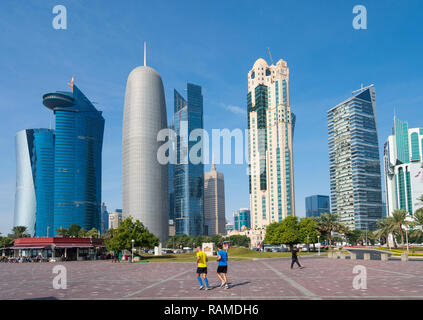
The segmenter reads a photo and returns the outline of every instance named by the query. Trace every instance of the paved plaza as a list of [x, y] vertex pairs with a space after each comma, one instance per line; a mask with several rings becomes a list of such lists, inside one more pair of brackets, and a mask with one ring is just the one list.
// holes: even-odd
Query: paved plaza
[[[209, 280], [212, 290], [208, 291], [200, 290], [195, 275], [196, 264], [183, 262], [135, 263], [112, 263], [108, 261], [89, 261], [54, 263], [0, 264], [0, 299], [174, 299], [283, 299], [423, 299], [423, 261], [392, 261], [336, 260], [320, 257], [309, 257], [300, 259], [306, 268], [290, 270], [290, 259], [284, 258], [249, 261], [230, 261], [228, 274], [230, 289], [226, 290], [218, 287], [218, 279], [215, 273], [217, 262], [209, 262]], [[65, 266], [67, 271], [67, 289], [53, 289], [53, 267], [59, 264]], [[352, 281], [356, 275], [352, 272], [355, 265], [365, 266], [367, 271], [367, 290], [354, 290]]]

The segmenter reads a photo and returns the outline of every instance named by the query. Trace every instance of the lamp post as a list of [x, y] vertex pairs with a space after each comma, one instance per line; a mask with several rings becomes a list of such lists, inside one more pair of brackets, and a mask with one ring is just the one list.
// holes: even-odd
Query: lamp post
[[49, 230], [50, 226], [47, 226], [47, 237], [49, 237]]
[[408, 236], [408, 227], [405, 228], [406, 234], [406, 239], [407, 251], [407, 255], [409, 253], [409, 249]]
[[135, 240], [133, 239], [131, 240], [132, 244], [132, 253], [131, 264], [133, 262], [133, 258], [134, 248], [134, 244]]
[[316, 236], [318, 237], [318, 244], [319, 242], [318, 250], [318, 254], [320, 257], [320, 245], [321, 247], [320, 242], [320, 235]]

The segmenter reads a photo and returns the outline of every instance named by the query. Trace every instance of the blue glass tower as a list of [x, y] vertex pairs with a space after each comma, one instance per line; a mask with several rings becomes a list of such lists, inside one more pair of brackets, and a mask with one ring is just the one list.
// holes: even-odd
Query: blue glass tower
[[241, 210], [237, 210], [234, 214], [234, 230], [241, 231], [242, 231], [243, 227], [245, 227], [249, 229], [251, 228], [251, 221], [250, 214], [250, 210], [246, 209], [239, 209]]
[[306, 213], [306, 217], [317, 217], [321, 215], [322, 213], [326, 213], [330, 212], [330, 203], [329, 196], [319, 195], [314, 195], [312, 196], [306, 197], [305, 202]]
[[88, 230], [95, 228], [100, 231], [101, 225], [101, 160], [104, 123], [102, 112], [97, 110], [84, 94], [72, 83], [72, 92], [62, 92], [48, 93], [43, 96], [43, 104], [54, 112], [56, 117], [55, 140], [54, 181], [54, 222], [53, 227], [55, 235], [57, 229], [61, 227], [67, 228], [72, 224], [76, 224]]
[[15, 204], [14, 226], [26, 226], [28, 234], [32, 236], [47, 236], [49, 228], [52, 232], [53, 222], [54, 173], [54, 134], [53, 130], [45, 129], [28, 129], [20, 131], [16, 134], [16, 144], [17, 176]]
[[373, 85], [360, 90], [350, 98], [332, 108], [328, 112], [328, 121], [331, 200], [332, 213], [337, 213], [341, 222], [345, 223], [350, 229], [367, 230], [375, 230], [377, 221], [382, 217], [382, 198], [380, 165], [376, 119], [376, 93]]
[[194, 145], [197, 145], [199, 140], [191, 141], [188, 139], [192, 131], [196, 129], [203, 129], [203, 98], [200, 86], [188, 83], [187, 86], [187, 101], [175, 89], [174, 94], [174, 114], [173, 127], [177, 137], [175, 145], [176, 149], [176, 162], [172, 169], [174, 185], [173, 189], [175, 232], [177, 234], [186, 234], [192, 236], [197, 236], [204, 233], [204, 215], [203, 208], [204, 186], [203, 180], [204, 168], [203, 162], [195, 164], [190, 161], [193, 159], [188, 159], [188, 155]]

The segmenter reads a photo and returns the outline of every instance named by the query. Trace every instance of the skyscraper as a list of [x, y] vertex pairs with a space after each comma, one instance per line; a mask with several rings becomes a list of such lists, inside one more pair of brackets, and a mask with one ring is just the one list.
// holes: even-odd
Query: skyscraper
[[319, 195], [314, 195], [312, 196], [306, 197], [305, 202], [306, 213], [306, 217], [317, 217], [321, 215], [322, 213], [326, 213], [330, 212], [330, 203], [329, 196]]
[[94, 228], [100, 230], [101, 199], [102, 147], [104, 127], [104, 119], [101, 111], [97, 110], [85, 95], [74, 84], [72, 79], [71, 87], [72, 92], [59, 91], [45, 94], [43, 98], [43, 104], [54, 112], [56, 118], [55, 127], [54, 162], [54, 221], [51, 235], [56, 234], [56, 230], [62, 227], [67, 228], [72, 224], [76, 224], [87, 230]]
[[246, 208], [242, 209], [240, 209], [234, 212], [233, 219], [234, 217], [234, 230], [241, 231], [242, 231], [243, 227], [250, 229], [251, 227], [250, 210]]
[[14, 221], [14, 226], [26, 226], [28, 234], [32, 236], [46, 236], [49, 228], [52, 236], [53, 220], [54, 172], [54, 134], [53, 130], [45, 129], [29, 129], [19, 131], [16, 135], [16, 187]]
[[[203, 199], [204, 192], [203, 180], [204, 168], [203, 161], [196, 162], [188, 156], [194, 146], [199, 147], [202, 151], [202, 139], [198, 138], [194, 141], [190, 141], [189, 138], [192, 132], [197, 129], [203, 129], [203, 102], [202, 89], [200, 86], [189, 83], [187, 85], [187, 101], [178, 91], [174, 90], [174, 116], [172, 125], [176, 135], [175, 147], [176, 149], [176, 162], [173, 166], [173, 182], [174, 212], [175, 230], [176, 234], [186, 234], [192, 236], [202, 235], [204, 232], [204, 222]], [[202, 154], [198, 154], [198, 160], [202, 160]]]
[[222, 235], [226, 233], [225, 224], [226, 224], [225, 209], [225, 201], [224, 174], [217, 171], [213, 161], [211, 171], [204, 174], [204, 216], [205, 234], [210, 236], [218, 234]]
[[391, 216], [394, 210], [399, 209], [403, 209], [412, 215], [418, 208], [422, 206], [416, 199], [423, 195], [423, 128], [416, 128], [408, 129], [408, 122], [403, 122], [395, 117], [393, 126], [392, 135], [389, 136], [384, 146], [384, 156], [386, 195], [387, 215]]
[[281, 59], [274, 65], [269, 66], [265, 60], [260, 58], [255, 62], [253, 67], [248, 74], [248, 93], [247, 97], [248, 113], [250, 176], [250, 195], [251, 223], [252, 228], [262, 228], [273, 222], [278, 222], [290, 215], [295, 215], [293, 156], [293, 137], [295, 122], [295, 114], [291, 112], [289, 89], [289, 69], [286, 62]]
[[164, 243], [168, 237], [169, 210], [168, 185], [168, 166], [159, 163], [157, 156], [160, 144], [157, 139], [159, 131], [167, 128], [167, 122], [165, 98], [162, 80], [158, 72], [144, 63], [144, 66], [140, 66], [132, 70], [128, 77], [125, 95], [123, 122], [122, 149], [122, 207], [124, 216], [130, 215], [139, 220], [155, 235]]
[[341, 222], [345, 223], [350, 229], [367, 230], [372, 230], [376, 228], [376, 223], [382, 216], [381, 179], [376, 120], [376, 94], [375, 89], [372, 85], [361, 89], [351, 97], [334, 107], [328, 110], [329, 153], [330, 167], [331, 204], [332, 212], [338, 214]]

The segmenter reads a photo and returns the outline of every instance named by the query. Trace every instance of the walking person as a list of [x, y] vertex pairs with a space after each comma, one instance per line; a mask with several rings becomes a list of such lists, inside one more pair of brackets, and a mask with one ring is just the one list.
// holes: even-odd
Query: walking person
[[210, 290], [208, 281], [207, 276], [207, 265], [208, 259], [205, 253], [201, 250], [200, 246], [198, 246], [197, 249], [197, 255], [196, 253], [197, 261], [197, 269], [196, 273], [198, 282], [199, 281], [200, 285], [200, 289], [201, 291], [204, 287], [202, 280], [203, 277], [205, 285], [205, 290]]
[[217, 275], [220, 280], [221, 280], [221, 283], [220, 288], [225, 287], [225, 290], [229, 288], [227, 280], [228, 255], [227, 252], [223, 250], [222, 245], [218, 245], [218, 256], [217, 260], [218, 262]]
[[297, 254], [298, 253], [298, 249], [296, 247], [292, 248], [292, 257], [291, 268], [292, 270], [295, 262], [299, 267], [300, 269], [304, 268], [304, 267], [300, 265]]

